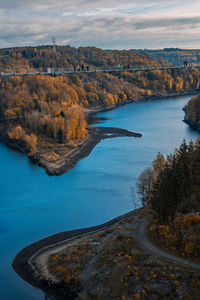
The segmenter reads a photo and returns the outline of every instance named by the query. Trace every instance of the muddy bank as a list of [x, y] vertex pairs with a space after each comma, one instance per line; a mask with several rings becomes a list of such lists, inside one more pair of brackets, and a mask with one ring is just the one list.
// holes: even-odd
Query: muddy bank
[[[127, 299], [161, 299], [165, 300], [172, 299], [185, 299], [185, 294], [189, 295], [188, 299], [198, 299], [199, 293], [200, 280], [199, 265], [195, 265], [184, 259], [180, 259], [158, 248], [147, 239], [146, 232], [146, 225], [152, 216], [151, 212], [146, 209], [139, 209], [99, 226], [57, 234], [24, 248], [15, 258], [13, 262], [13, 267], [18, 274], [25, 280], [34, 286], [43, 290], [46, 294], [47, 299], [101, 300], [104, 299], [116, 300]], [[196, 279], [195, 285], [191, 286], [194, 278]], [[196, 290], [192, 288], [196, 286]]]
[[18, 253], [15, 258], [12, 265], [16, 273], [24, 280], [30, 284], [38, 288], [42, 289], [45, 293], [56, 296], [57, 299], [74, 299], [75, 295], [75, 291], [72, 290], [63, 283], [61, 282], [57, 282], [46, 277], [42, 272], [40, 266], [37, 262], [38, 262], [38, 258], [50, 250], [60, 247], [65, 246], [74, 240], [97, 233], [107, 229], [128, 217], [132, 217], [138, 213], [142, 209], [138, 209], [116, 218], [112, 220], [101, 225], [88, 228], [81, 229], [64, 232], [45, 238], [39, 241], [28, 246]]
[[[88, 126], [88, 135], [84, 141], [71, 150], [66, 154], [60, 156], [58, 160], [54, 162], [45, 160], [40, 154], [40, 152], [34, 155], [29, 155], [30, 159], [35, 163], [36, 163], [44, 169], [48, 175], [60, 175], [65, 173], [70, 170], [82, 159], [89, 155], [93, 149], [101, 140], [109, 138], [120, 137], [142, 137], [142, 134], [140, 133], [131, 132], [125, 129], [116, 128], [112, 128], [96, 127]], [[85, 114], [88, 120], [93, 117], [93, 115], [99, 112], [107, 111], [112, 110], [124, 105], [135, 102], [146, 101], [152, 101], [161, 98], [166, 99], [170, 97], [181, 96], [188, 95], [188, 93], [184, 92], [182, 93], [163, 94], [144, 97], [140, 97], [127, 101], [123, 103], [119, 103], [106, 107], [96, 107], [85, 109]], [[193, 94], [197, 94], [196, 90]]]
[[[46, 147], [41, 146], [36, 154], [30, 154], [28, 150], [23, 144], [16, 141], [11, 140], [2, 133], [1, 132], [0, 140], [6, 144], [10, 147], [28, 155], [32, 162], [37, 164], [43, 168], [48, 175], [60, 175], [70, 170], [77, 164], [79, 160], [89, 155], [95, 146], [102, 140], [108, 138], [120, 137], [124, 136], [133, 137], [141, 137], [142, 134], [131, 132], [127, 130], [115, 128], [106, 128], [87, 126], [88, 134], [86, 138], [82, 142], [75, 146], [71, 147], [67, 145], [60, 145], [53, 142], [50, 148], [46, 149]], [[101, 112], [115, 109], [123, 105], [136, 102], [147, 101], [152, 101], [160, 98], [165, 99], [172, 97], [182, 96], [192, 94], [198, 94], [198, 91], [190, 91], [190, 93], [182, 92], [184, 93], [176, 93], [166, 94], [162, 93], [148, 97], [140, 97], [129, 100], [122, 103], [118, 103], [110, 106], [104, 107], [95, 107], [85, 108], [85, 114], [87, 119], [90, 120], [90, 116], [93, 122], [93, 115], [99, 112]], [[195, 126], [193, 126], [196, 130]]]
[[121, 137], [142, 137], [142, 134], [129, 131], [125, 129], [115, 128], [93, 127], [88, 129], [88, 135], [86, 139], [75, 148], [73, 149], [65, 155], [64, 155], [57, 161], [53, 162], [49, 162], [43, 159], [40, 155], [40, 153], [30, 156], [31, 160], [36, 163], [40, 166], [45, 169], [46, 173], [49, 175], [59, 175], [64, 173], [70, 170], [76, 165], [79, 160], [89, 155], [93, 149], [101, 140], [110, 138]]
[[40, 148], [37, 153], [33, 154], [29, 153], [29, 152], [25, 145], [16, 140], [11, 140], [5, 136], [0, 136], [0, 141], [4, 142], [7, 146], [23, 153], [26, 153], [31, 161], [37, 164], [45, 170], [48, 175], [60, 175], [65, 173], [73, 168], [78, 162], [80, 160], [89, 155], [93, 149], [101, 140], [110, 138], [121, 137], [142, 137], [142, 134], [129, 131], [125, 129], [118, 128], [114, 128], [106, 127], [108, 128], [100, 127], [96, 127], [88, 126], [87, 130], [88, 132], [87, 137], [81, 142], [78, 145], [70, 147], [69, 145], [62, 145], [56, 144], [52, 146], [51, 150], [44, 149]]

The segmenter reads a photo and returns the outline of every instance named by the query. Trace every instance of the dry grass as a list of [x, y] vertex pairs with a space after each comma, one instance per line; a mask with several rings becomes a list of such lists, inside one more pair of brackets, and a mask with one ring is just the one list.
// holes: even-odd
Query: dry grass
[[173, 220], [169, 220], [167, 224], [161, 224], [156, 218], [153, 223], [149, 227], [148, 234], [151, 240], [159, 246], [166, 250], [179, 256], [190, 260], [195, 262], [200, 263], [200, 241], [199, 237], [200, 225], [200, 216], [192, 214], [178, 214]]
[[142, 217], [142, 214], [128, 217], [100, 233], [89, 236], [78, 243], [66, 248], [64, 252], [53, 255], [49, 259], [49, 271], [53, 274], [61, 281], [69, 285], [75, 285], [82, 289], [79, 295], [78, 299], [100, 299], [104, 300], [109, 299], [128, 299], [194, 299], [199, 300], [200, 288], [200, 274], [180, 266], [171, 264], [158, 259], [140, 250], [137, 246], [137, 242], [134, 238], [138, 223]]

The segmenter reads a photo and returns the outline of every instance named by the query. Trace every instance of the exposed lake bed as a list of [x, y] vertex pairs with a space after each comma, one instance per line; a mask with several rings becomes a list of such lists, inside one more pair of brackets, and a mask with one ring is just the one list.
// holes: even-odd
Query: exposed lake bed
[[[122, 299], [122, 297], [129, 298], [142, 299], [141, 295], [152, 298], [169, 299], [182, 299], [187, 293], [191, 294], [191, 278], [199, 278], [200, 265], [183, 258], [178, 257], [162, 250], [149, 240], [149, 232], [147, 225], [152, 219], [153, 213], [147, 208], [142, 208], [114, 219], [102, 225], [83, 229], [64, 232], [44, 239], [25, 248], [17, 254], [13, 263], [13, 267], [18, 274], [28, 282], [44, 291], [48, 299], [75, 299], [79, 300], [98, 299]], [[200, 294], [196, 289], [194, 298]], [[147, 238], [146, 230], [148, 234]]]
[[88, 128], [88, 135], [83, 142], [78, 144], [79, 145], [66, 154], [61, 156], [59, 160], [52, 162], [52, 160], [48, 161], [41, 158], [41, 156], [36, 154], [31, 157], [32, 161], [36, 163], [40, 166], [43, 167], [48, 175], [60, 175], [67, 172], [75, 166], [79, 160], [89, 155], [90, 153], [97, 144], [104, 139], [122, 137], [142, 137], [142, 134], [129, 131], [125, 129], [117, 128], [93, 127]]

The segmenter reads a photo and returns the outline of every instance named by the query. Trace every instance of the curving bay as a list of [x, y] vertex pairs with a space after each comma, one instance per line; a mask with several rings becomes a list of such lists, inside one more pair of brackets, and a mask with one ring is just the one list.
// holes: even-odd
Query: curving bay
[[133, 209], [133, 204], [130, 195], [131, 188], [136, 181], [139, 174], [151, 164], [158, 151], [167, 154], [180, 144], [184, 137], [188, 140], [198, 137], [199, 133], [191, 129], [183, 121], [184, 114], [182, 108], [192, 96], [183, 96], [144, 102], [133, 103], [111, 111], [99, 113], [97, 117], [108, 118], [109, 120], [102, 121], [101, 126], [122, 128], [143, 134], [141, 139], [126, 137], [104, 140], [94, 148], [91, 154], [76, 165], [74, 169], [63, 175], [56, 177], [47, 176], [43, 169], [31, 163], [25, 155], [14, 151], [0, 143], [0, 163], [1, 167], [0, 188], [0, 230], [1, 248], [0, 255], [1, 261], [0, 276], [1, 280], [0, 293], [2, 300], [23, 299], [44, 299], [42, 292], [30, 286], [18, 277], [12, 269], [12, 260], [21, 249], [31, 243], [52, 234], [63, 231], [97, 225], [127, 212]]

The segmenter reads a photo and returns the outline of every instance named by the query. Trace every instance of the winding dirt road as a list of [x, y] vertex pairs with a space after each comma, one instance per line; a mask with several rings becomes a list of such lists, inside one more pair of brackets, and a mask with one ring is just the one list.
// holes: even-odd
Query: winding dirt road
[[145, 218], [147, 219], [143, 220], [138, 227], [137, 236], [138, 245], [144, 250], [150, 254], [154, 255], [155, 256], [161, 257], [167, 260], [168, 261], [178, 264], [185, 265], [185, 266], [194, 268], [200, 270], [200, 265], [194, 262], [189, 261], [183, 258], [178, 257], [163, 250], [155, 246], [148, 238], [145, 231], [146, 231], [146, 227], [150, 219], [151, 218]]
[[198, 264], [176, 256], [165, 251], [159, 248], [149, 240], [146, 234], [146, 228], [152, 216], [146, 217], [141, 219], [137, 217], [136, 213], [141, 211], [139, 208], [138, 210], [124, 215], [110, 221], [104, 224], [94, 227], [60, 233], [42, 240], [33, 244], [28, 246], [18, 253], [13, 262], [13, 268], [24, 280], [41, 289], [48, 294], [55, 295], [60, 295], [59, 291], [63, 292], [64, 287], [58, 283], [52, 275], [48, 273], [47, 263], [49, 255], [59, 252], [72, 243], [76, 242], [80, 239], [90, 237], [98, 232], [111, 228], [111, 226], [115, 226], [119, 221], [123, 222], [126, 217], [135, 216], [135, 220], [133, 223], [133, 230], [134, 238], [137, 247], [144, 251], [147, 255], [151, 255], [159, 259], [183, 266], [189, 270], [193, 269], [200, 270], [200, 264]]

